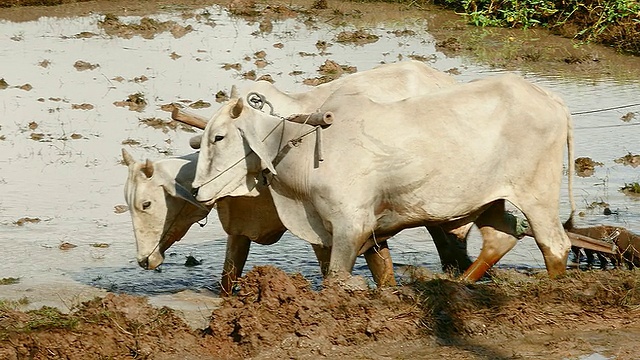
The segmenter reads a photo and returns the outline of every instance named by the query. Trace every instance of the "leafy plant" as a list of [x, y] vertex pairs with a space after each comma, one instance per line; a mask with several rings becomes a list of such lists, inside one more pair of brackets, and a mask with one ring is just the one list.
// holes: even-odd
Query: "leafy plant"
[[427, 3], [432, 3], [453, 9], [466, 17], [471, 24], [483, 27], [513, 27], [526, 28], [540, 26], [559, 31], [566, 36], [571, 36], [583, 43], [588, 42], [595, 42], [614, 46], [621, 50], [640, 55], [640, 2], [636, 0], [382, 0], [388, 2], [397, 2], [406, 4], [410, 6], [417, 6]]
[[620, 188], [621, 191], [627, 194], [629, 194], [640, 195], [640, 183], [636, 182], [635, 182], [627, 184], [626, 182], [624, 186]]

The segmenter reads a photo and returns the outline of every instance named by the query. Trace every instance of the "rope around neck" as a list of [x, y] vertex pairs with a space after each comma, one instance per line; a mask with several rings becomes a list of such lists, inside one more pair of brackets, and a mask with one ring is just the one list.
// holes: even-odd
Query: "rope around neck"
[[[270, 115], [275, 116], [282, 120], [268, 132], [261, 142], [265, 142], [268, 137], [275, 132], [278, 127], [282, 124], [282, 129], [280, 141], [278, 147], [278, 152], [276, 155], [276, 159], [282, 150], [282, 141], [284, 137], [284, 129], [287, 119], [274, 113], [274, 106], [268, 101], [264, 95], [256, 92], [251, 92], [246, 97], [249, 105], [254, 109], [262, 111], [265, 104], [270, 107]], [[255, 152], [252, 149], [250, 152], [227, 168], [209, 180], [203, 183], [201, 187], [210, 183], [229, 171], [247, 158], [251, 154]], [[304, 137], [316, 131], [319, 126], [313, 126], [311, 130], [304, 133], [288, 141], [292, 146], [297, 147]], [[306, 125], [308, 121], [312, 115], [308, 115], [302, 125]], [[247, 138], [244, 135], [244, 131], [238, 128], [243, 138]]]

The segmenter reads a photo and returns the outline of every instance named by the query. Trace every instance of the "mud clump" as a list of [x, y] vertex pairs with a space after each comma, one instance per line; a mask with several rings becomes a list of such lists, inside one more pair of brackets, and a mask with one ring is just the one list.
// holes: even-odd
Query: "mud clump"
[[114, 105], [120, 107], [128, 107], [132, 111], [136, 111], [140, 112], [146, 107], [147, 103], [146, 99], [142, 93], [137, 93], [128, 95], [127, 99], [123, 101], [118, 101], [114, 102]]
[[593, 175], [595, 171], [595, 166], [603, 166], [603, 163], [594, 161], [590, 158], [586, 157], [580, 157], [575, 159], [575, 164], [576, 174], [580, 177], [589, 177]]
[[124, 24], [117, 16], [110, 14], [106, 14], [103, 20], [99, 22], [99, 26], [104, 30], [107, 35], [129, 39], [135, 36], [140, 36], [145, 39], [152, 39], [158, 34], [168, 31], [176, 38], [180, 38], [193, 30], [192, 25], [182, 26], [178, 25], [175, 21], [168, 21], [162, 22], [146, 17], [141, 18], [139, 24]]
[[621, 116], [621, 120], [625, 122], [629, 122], [634, 119], [636, 118], [636, 114], [632, 112], [629, 112]]
[[73, 65], [76, 70], [80, 71], [93, 70], [99, 67], [99, 64], [92, 64], [88, 62], [80, 60], [78, 60]]
[[620, 188], [620, 191], [627, 195], [640, 196], [640, 183], [636, 182], [631, 182], [633, 183], [625, 183], [625, 185], [624, 186]]
[[327, 60], [319, 67], [318, 71], [322, 76], [314, 78], [304, 79], [303, 84], [315, 86], [332, 81], [339, 78], [344, 74], [349, 74], [357, 72], [357, 68], [353, 66], [341, 65], [331, 60]]
[[81, 104], [72, 104], [72, 109], [85, 110], [90, 110], [94, 109], [94, 106], [91, 104], [87, 103], [83, 103]]
[[27, 217], [23, 217], [14, 222], [14, 224], [20, 226], [24, 226], [25, 224], [32, 223], [32, 224], [41, 222], [41, 219], [36, 217], [37, 218]]
[[232, 15], [241, 16], [254, 17], [260, 15], [260, 11], [257, 9], [257, 5], [255, 0], [233, 0], [229, 6], [229, 11]]
[[174, 120], [165, 121], [165, 120], [153, 117], [154, 118], [149, 118], [141, 119], [140, 123], [153, 128], [162, 130], [163, 133], [167, 133], [170, 130], [174, 130], [174, 131], [179, 129], [186, 132], [194, 132], [193, 128], [188, 125], [182, 123]]
[[156, 359], [184, 358], [195, 359], [206, 358], [195, 354], [202, 353], [210, 354], [214, 352], [203, 349], [204, 344], [196, 331], [192, 331], [173, 311], [167, 308], [156, 309], [150, 306], [145, 298], [122, 295], [107, 294], [103, 299], [97, 298], [83, 304], [71, 314], [64, 314], [53, 308], [46, 307], [25, 313], [0, 308], [0, 354], [2, 358], [15, 359], [30, 358], [39, 359], [54, 358], [77, 359], [123, 358]]
[[462, 49], [462, 45], [458, 39], [454, 37], [450, 37], [444, 40], [436, 42], [436, 49], [439, 50], [448, 55], [454, 55]]
[[72, 249], [77, 247], [77, 245], [67, 242], [62, 242], [58, 247], [59, 249], [64, 251]]
[[203, 101], [204, 100], [197, 100], [197, 101], [191, 104], [189, 104], [189, 107], [195, 109], [200, 109], [207, 108], [211, 107], [211, 103]]
[[379, 40], [379, 36], [370, 33], [364, 30], [357, 30], [355, 31], [343, 31], [337, 35], [335, 41], [339, 43], [349, 43], [357, 45], [363, 45], [376, 42]]
[[627, 166], [631, 166], [634, 168], [640, 166], [640, 155], [635, 155], [631, 153], [628, 153], [628, 154], [620, 158], [614, 160], [615, 163], [622, 164]]
[[221, 90], [219, 90], [215, 95], [215, 101], [218, 103], [222, 103], [228, 101], [230, 98], [230, 96], [225, 92]]
[[319, 72], [323, 75], [327, 75], [340, 76], [345, 73], [351, 74], [356, 72], [358, 68], [351, 66], [345, 65], [341, 65], [331, 60], [326, 60], [324, 64], [319, 67]]
[[316, 354], [321, 354], [323, 349], [329, 349], [333, 346], [346, 346], [362, 344], [369, 341], [388, 339], [409, 339], [419, 334], [419, 327], [411, 318], [416, 315], [415, 302], [406, 298], [392, 290], [348, 292], [336, 286], [325, 288], [318, 293], [311, 290], [309, 282], [300, 275], [288, 276], [280, 270], [269, 266], [255, 268], [239, 281], [239, 285], [241, 289], [237, 296], [226, 301], [220, 309], [214, 310], [207, 332], [218, 342], [236, 345], [238, 352], [246, 356], [255, 355], [262, 349], [284, 343], [289, 344], [293, 355], [298, 347], [321, 349]]

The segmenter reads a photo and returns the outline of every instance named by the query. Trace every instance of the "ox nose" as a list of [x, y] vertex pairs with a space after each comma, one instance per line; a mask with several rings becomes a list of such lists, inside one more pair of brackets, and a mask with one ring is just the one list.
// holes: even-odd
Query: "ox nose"
[[139, 266], [146, 270], [150, 269], [149, 268], [149, 261], [148, 257], [143, 258], [145, 259], [138, 260], [138, 262]]

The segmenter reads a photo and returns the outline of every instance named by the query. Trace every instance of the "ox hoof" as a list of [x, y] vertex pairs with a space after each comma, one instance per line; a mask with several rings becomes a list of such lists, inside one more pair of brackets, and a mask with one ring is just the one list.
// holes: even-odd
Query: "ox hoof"
[[339, 276], [328, 278], [325, 282], [325, 287], [331, 287], [333, 286], [338, 287], [346, 291], [365, 291], [370, 290], [369, 283], [364, 277], [360, 276], [353, 276], [349, 275], [347, 276]]

